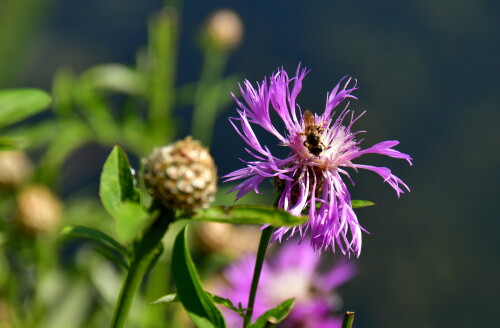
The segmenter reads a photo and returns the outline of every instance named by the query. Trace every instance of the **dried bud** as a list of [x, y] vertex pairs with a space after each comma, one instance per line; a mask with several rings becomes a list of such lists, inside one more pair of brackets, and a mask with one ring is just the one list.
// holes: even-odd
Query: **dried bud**
[[202, 249], [207, 252], [221, 252], [231, 257], [236, 258], [245, 253], [256, 253], [260, 237], [260, 232], [259, 227], [255, 226], [239, 225], [233, 225], [225, 223], [209, 222], [200, 222], [196, 231], [196, 236]]
[[235, 49], [240, 43], [243, 36], [243, 25], [239, 16], [234, 11], [227, 9], [216, 11], [208, 20], [207, 25], [207, 31], [209, 36], [221, 47], [227, 49]]
[[38, 235], [46, 235], [56, 230], [62, 218], [62, 204], [58, 197], [53, 194], [47, 187], [40, 185], [30, 185], [21, 191], [17, 197], [17, 205], [15, 219], [18, 224], [28, 233]]
[[0, 154], [0, 187], [8, 188], [12, 188], [17, 186], [29, 179], [32, 173], [33, 169], [31, 161], [25, 153], [21, 151], [2, 151]]
[[150, 156], [144, 160], [144, 173], [143, 178], [149, 192], [166, 207], [186, 210], [190, 211], [200, 208], [206, 208], [214, 200], [217, 180], [216, 167], [213, 159], [206, 148], [205, 148], [197, 141], [187, 137], [185, 139], [164, 147], [154, 149]]

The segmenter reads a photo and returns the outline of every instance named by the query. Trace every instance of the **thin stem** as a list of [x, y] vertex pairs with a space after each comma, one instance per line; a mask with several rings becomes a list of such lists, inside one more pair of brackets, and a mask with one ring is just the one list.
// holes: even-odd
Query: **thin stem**
[[156, 256], [156, 251], [174, 215], [172, 210], [163, 209], [153, 223], [145, 233], [137, 249], [136, 255], [133, 259], [124, 283], [123, 283], [110, 327], [113, 328], [124, 328], [129, 311], [135, 295], [144, 275], [148, 269], [152, 260]]
[[354, 319], [354, 312], [350, 312], [348, 310], [345, 314], [342, 325], [342, 328], [352, 328], [353, 323]]
[[256, 293], [264, 260], [268, 245], [274, 228], [271, 225], [262, 231], [261, 237], [258, 250], [251, 287], [247, 308], [248, 308], [244, 318], [244, 328], [248, 326], [251, 322]]

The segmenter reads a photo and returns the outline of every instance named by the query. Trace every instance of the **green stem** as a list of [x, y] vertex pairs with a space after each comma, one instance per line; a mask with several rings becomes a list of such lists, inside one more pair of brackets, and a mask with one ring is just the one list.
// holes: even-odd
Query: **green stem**
[[354, 319], [354, 312], [350, 312], [348, 310], [345, 314], [342, 325], [342, 328], [352, 328], [353, 323]]
[[126, 279], [122, 286], [110, 328], [124, 328], [129, 311], [135, 295], [144, 275], [148, 269], [152, 260], [156, 256], [156, 251], [169, 225], [173, 218], [174, 214], [172, 210], [167, 209], [163, 209], [153, 223], [145, 233], [139, 245], [135, 256], [127, 273]]
[[247, 308], [248, 308], [244, 318], [244, 328], [248, 326], [251, 322], [256, 293], [264, 260], [268, 245], [274, 228], [271, 225], [262, 231], [261, 237], [258, 250], [251, 287]]

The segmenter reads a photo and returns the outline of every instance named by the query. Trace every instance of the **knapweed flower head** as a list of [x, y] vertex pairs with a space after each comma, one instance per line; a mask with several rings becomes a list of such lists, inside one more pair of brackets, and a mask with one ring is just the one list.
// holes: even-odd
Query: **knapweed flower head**
[[[318, 328], [332, 328], [341, 326], [342, 318], [334, 314], [342, 307], [342, 302], [335, 289], [349, 280], [356, 274], [355, 266], [350, 262], [342, 261], [319, 272], [320, 260], [320, 254], [314, 251], [306, 244], [294, 244], [290, 243], [285, 245], [273, 256], [268, 260], [264, 261], [254, 306], [254, 318], [275, 307], [287, 299], [295, 298], [295, 304], [289, 315], [278, 327], [285, 328], [299, 327]], [[249, 255], [223, 270], [224, 283], [215, 284], [213, 292], [217, 295], [229, 299], [235, 304], [241, 303], [244, 307], [247, 301], [250, 289], [255, 262], [255, 255]], [[229, 327], [240, 327], [243, 320], [238, 314], [223, 307], [222, 309]]]
[[[242, 102], [233, 96], [239, 107], [238, 112], [239, 117], [230, 119], [231, 124], [249, 147], [245, 150], [257, 160], [245, 161], [246, 167], [235, 171], [225, 176], [225, 182], [240, 179], [245, 179], [230, 191], [237, 191], [237, 200], [251, 190], [258, 192], [258, 186], [265, 178], [273, 178], [280, 194], [278, 206], [297, 216], [307, 211], [310, 219], [302, 226], [293, 228], [281, 227], [275, 231], [273, 238], [281, 241], [285, 234], [293, 235], [299, 231], [302, 238], [310, 231], [312, 247], [317, 250], [340, 249], [342, 253], [360, 255], [362, 243], [362, 229], [352, 208], [350, 195], [343, 178], [351, 179], [347, 169], [357, 170], [362, 169], [373, 171], [381, 176], [399, 195], [410, 188], [387, 168], [360, 164], [355, 161], [364, 154], [374, 153], [407, 160], [411, 164], [411, 157], [392, 148], [400, 143], [394, 140], [380, 142], [366, 149], [360, 148], [360, 141], [356, 140], [357, 135], [363, 131], [351, 131], [353, 125], [362, 114], [357, 116], [346, 106], [338, 111], [336, 109], [346, 98], [357, 99], [351, 94], [357, 89], [351, 78], [344, 77], [327, 95], [325, 110], [320, 116], [308, 110], [303, 112], [295, 100], [301, 90], [303, 80], [308, 71], [299, 65], [295, 76], [291, 78], [282, 68], [255, 87], [247, 80], [240, 87]], [[260, 143], [253, 129], [256, 124], [275, 136], [279, 145], [288, 147], [290, 151], [286, 158], [277, 158], [268, 147]], [[272, 111], [276, 112], [286, 128], [284, 133], [280, 132], [271, 121]]]

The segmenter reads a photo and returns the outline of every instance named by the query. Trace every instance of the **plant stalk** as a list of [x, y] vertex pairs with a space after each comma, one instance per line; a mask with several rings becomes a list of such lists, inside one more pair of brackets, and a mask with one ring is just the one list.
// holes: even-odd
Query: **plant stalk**
[[125, 327], [126, 320], [135, 295], [144, 275], [149, 268], [163, 237], [167, 230], [170, 223], [173, 219], [174, 214], [172, 210], [168, 209], [162, 209], [159, 215], [144, 234], [142, 238], [132, 261], [125, 280], [122, 286], [110, 327], [113, 328], [121, 328]]
[[342, 324], [342, 328], [352, 328], [353, 323], [354, 319], [354, 312], [347, 311], [344, 316], [343, 322]]
[[249, 298], [248, 302], [247, 311], [244, 318], [244, 328], [245, 328], [251, 323], [256, 293], [265, 256], [267, 249], [274, 227], [270, 226], [265, 228], [262, 232], [257, 255], [256, 260]]

